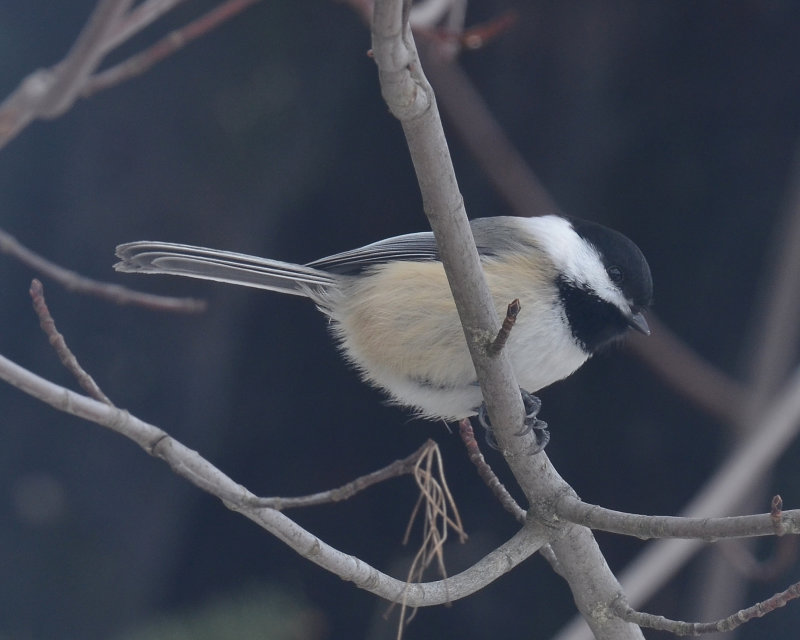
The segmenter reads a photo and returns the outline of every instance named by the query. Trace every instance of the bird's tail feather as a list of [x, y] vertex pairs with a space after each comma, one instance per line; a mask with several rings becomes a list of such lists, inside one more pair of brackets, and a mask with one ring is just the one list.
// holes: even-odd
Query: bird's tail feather
[[120, 261], [114, 265], [115, 270], [123, 272], [176, 275], [236, 284], [307, 297], [317, 291], [323, 291], [336, 284], [335, 277], [324, 271], [305, 266], [236, 253], [174, 243], [143, 241], [121, 244], [115, 249]]

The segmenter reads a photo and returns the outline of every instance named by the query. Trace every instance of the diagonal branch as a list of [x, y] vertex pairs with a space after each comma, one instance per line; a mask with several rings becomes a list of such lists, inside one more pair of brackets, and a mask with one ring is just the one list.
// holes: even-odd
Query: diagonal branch
[[261, 0], [228, 0], [181, 28], [174, 30], [143, 51], [111, 67], [88, 78], [82, 91], [82, 96], [87, 97], [144, 73], [163, 60], [231, 18]]
[[165, 14], [187, 0], [144, 0], [131, 9], [108, 35], [105, 45], [106, 50], [109, 51], [117, 47], [145, 29]]
[[0, 105], [0, 149], [12, 140], [19, 132], [36, 119], [56, 118], [72, 107], [78, 98], [88, 96], [139, 74], [191, 41], [207, 33], [221, 23], [237, 14], [259, 0], [227, 0], [188, 25], [171, 33], [144, 51], [100, 74], [94, 74], [108, 53], [144, 29], [184, 0], [146, 0], [131, 9], [135, 0], [100, 0], [73, 46], [63, 60], [51, 67], [35, 71], [22, 80], [19, 86]]
[[240, 513], [274, 535], [305, 558], [368, 591], [393, 602], [403, 602], [412, 607], [437, 605], [452, 602], [478, 591], [525, 560], [544, 544], [549, 533], [545, 527], [530, 522], [505, 543], [466, 570], [445, 580], [410, 584], [386, 575], [357, 558], [335, 549], [275, 509], [256, 506], [258, 497], [234, 481], [194, 451], [179, 442], [160, 429], [133, 416], [126, 411], [76, 393], [42, 378], [0, 355], [0, 379], [59, 410], [106, 427], [135, 442], [150, 454], [165, 461], [176, 474], [223, 501], [227, 507]]
[[133, 0], [100, 0], [67, 56], [49, 72], [51, 81], [46, 94], [38, 105], [38, 115], [45, 118], [54, 118], [61, 115], [72, 106], [86, 80], [96, 69], [107, 52], [106, 45], [108, 34], [112, 32], [133, 3]]
[[500, 326], [481, 267], [450, 157], [432, 90], [422, 71], [407, 19], [407, 4], [399, 1], [375, 2], [373, 21], [373, 51], [378, 67], [382, 93], [391, 111], [400, 121], [405, 134], [420, 187], [424, 209], [434, 233], [489, 412], [501, 446], [514, 446], [520, 442], [508, 437], [522, 422], [524, 413], [522, 403], [508, 357], [503, 351], [490, 359], [488, 347]]
[[77, 359], [67, 345], [63, 335], [58, 331], [54, 320], [51, 315], [44, 296], [43, 286], [39, 280], [34, 279], [31, 284], [30, 291], [33, 307], [40, 321], [40, 325], [63, 365], [70, 371], [87, 394], [94, 399], [109, 405], [113, 407], [113, 402], [105, 395], [90, 375], [82, 368]]
[[103, 43], [106, 37], [117, 25], [120, 19], [132, 4], [133, 0], [101, 0], [98, 4], [69, 53], [61, 62], [49, 69], [41, 69], [26, 77], [18, 88], [0, 105], [0, 146], [5, 145], [35, 118], [51, 118], [59, 116], [70, 107], [78, 96], [86, 78], [96, 69], [106, 52]]
[[543, 453], [533, 457], [524, 452], [534, 445], [534, 434], [514, 435], [523, 421], [523, 406], [510, 362], [504, 350], [491, 357], [487, 346], [497, 333], [499, 322], [483, 275], [442, 129], [432, 90], [422, 71], [407, 18], [410, 3], [390, 0], [380, 0], [375, 3], [373, 18], [373, 51], [379, 70], [382, 92], [390, 110], [402, 124], [420, 187], [425, 211], [434, 233], [497, 440], [514, 475], [532, 506], [533, 517], [528, 522], [546, 522], [551, 528], [551, 546], [581, 612], [599, 639], [625, 640], [643, 637], [638, 627], [609, 614], [608, 606], [621, 588], [605, 561], [589, 529], [559, 522], [553, 517], [552, 505], [558, 495], [572, 492]]

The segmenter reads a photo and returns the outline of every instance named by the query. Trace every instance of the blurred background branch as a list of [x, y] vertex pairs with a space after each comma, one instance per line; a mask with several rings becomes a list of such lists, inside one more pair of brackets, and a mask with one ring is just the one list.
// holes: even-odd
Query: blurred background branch
[[17, 89], [0, 104], [0, 149], [4, 146], [25, 127], [37, 118], [55, 118], [67, 111], [80, 96], [87, 97], [140, 74], [195, 39], [206, 34], [223, 22], [228, 20], [259, 0], [227, 0], [199, 19], [195, 20], [185, 27], [174, 31], [144, 51], [102, 72], [96, 71], [106, 55], [149, 26], [185, 0], [148, 0], [131, 9], [134, 0], [100, 0], [65, 59], [49, 69], [39, 69], [25, 78]]

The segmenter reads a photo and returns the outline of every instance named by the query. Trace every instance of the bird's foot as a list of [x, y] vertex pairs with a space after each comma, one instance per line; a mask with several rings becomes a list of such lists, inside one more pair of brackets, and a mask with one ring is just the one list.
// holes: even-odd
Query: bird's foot
[[[528, 455], [534, 455], [544, 450], [550, 439], [550, 435], [547, 423], [537, 418], [541, 405], [540, 399], [523, 389], [520, 389], [525, 411], [523, 428], [514, 435], [522, 436], [534, 431], [535, 443], [528, 451]], [[493, 431], [485, 402], [478, 408], [478, 420], [485, 431], [487, 444], [492, 448], [499, 449]]]

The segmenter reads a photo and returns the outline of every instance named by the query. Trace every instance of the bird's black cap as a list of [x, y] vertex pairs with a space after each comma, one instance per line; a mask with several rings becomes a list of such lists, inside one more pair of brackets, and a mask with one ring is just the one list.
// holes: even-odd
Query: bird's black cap
[[619, 288], [630, 304], [630, 313], [625, 313], [613, 304], [603, 299], [595, 292], [581, 283], [560, 279], [558, 286], [573, 335], [588, 353], [592, 353], [604, 345], [623, 335], [630, 327], [644, 333], [650, 333], [642, 313], [652, 304], [653, 284], [649, 266], [639, 247], [623, 234], [596, 223], [577, 219], [569, 219], [575, 232], [595, 248], [610, 278]]
[[652, 278], [649, 266], [639, 247], [623, 234], [597, 223], [571, 218], [572, 225], [577, 234], [593, 245], [600, 255], [606, 270], [617, 275], [612, 276], [612, 280], [618, 285], [623, 293], [633, 304], [637, 311], [645, 310], [651, 305], [653, 294]]

